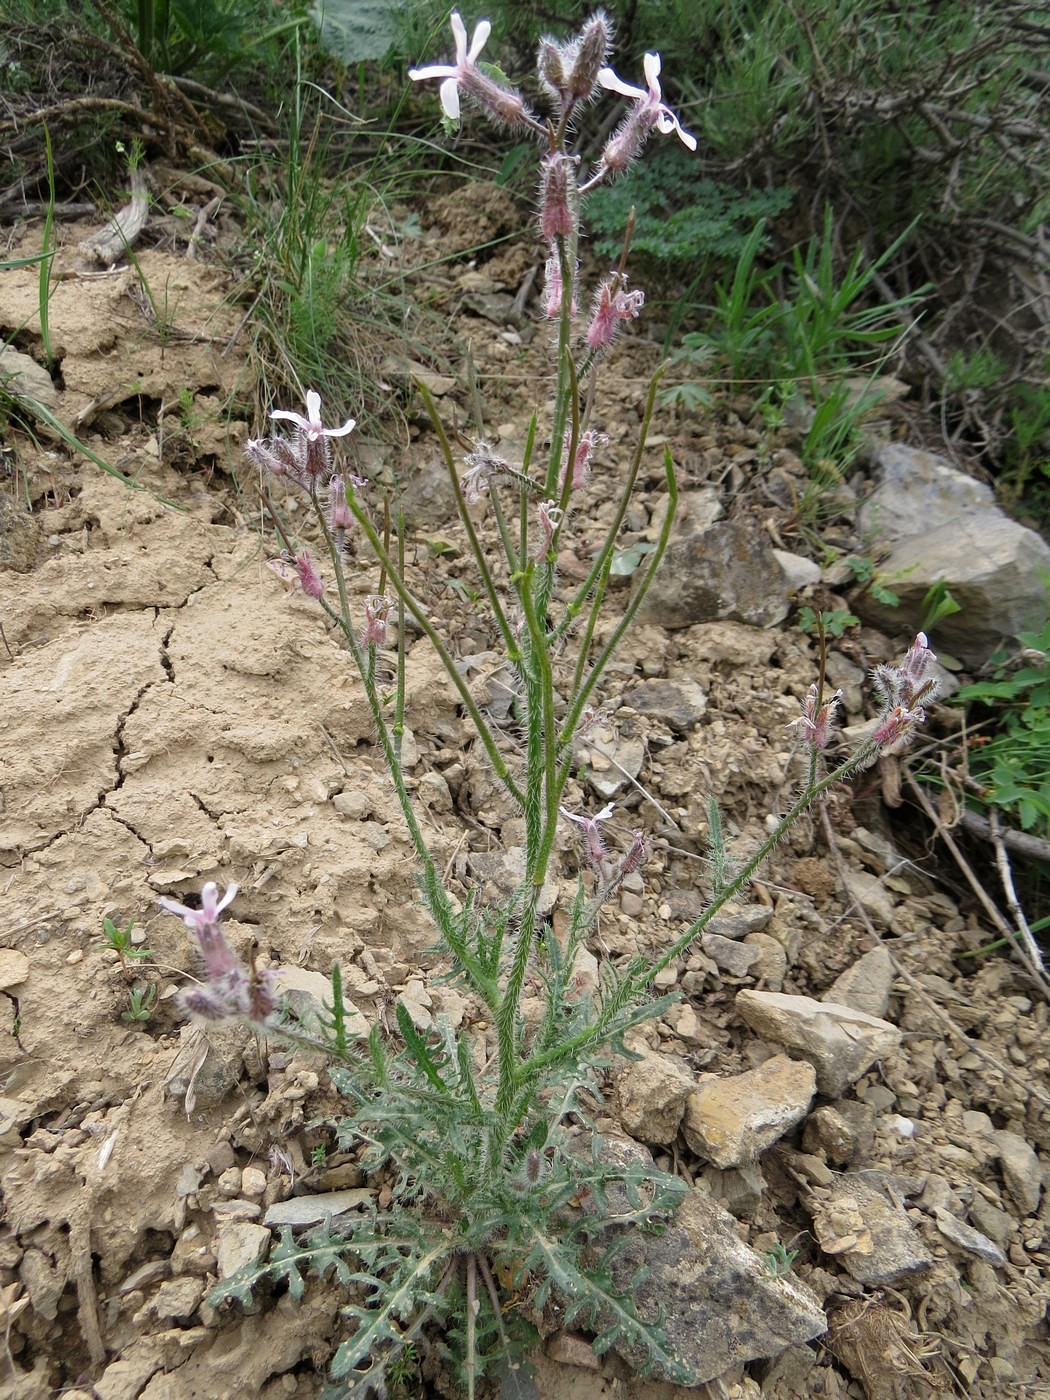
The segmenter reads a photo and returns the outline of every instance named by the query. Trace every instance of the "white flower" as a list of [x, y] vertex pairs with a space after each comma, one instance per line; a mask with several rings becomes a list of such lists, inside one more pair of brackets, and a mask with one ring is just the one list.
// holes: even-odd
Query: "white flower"
[[222, 898], [218, 899], [218, 886], [213, 882], [207, 882], [203, 887], [201, 893], [201, 908], [197, 911], [167, 897], [160, 897], [159, 902], [162, 909], [182, 919], [187, 928], [197, 933], [216, 924], [220, 913], [231, 903], [238, 891], [238, 885], [234, 883], [228, 886]]
[[655, 113], [655, 125], [663, 135], [675, 131], [684, 145], [692, 152], [697, 146], [697, 138], [683, 129], [677, 117], [663, 101], [659, 77], [661, 69], [661, 56], [657, 53], [645, 53], [643, 67], [648, 86], [647, 90], [631, 86], [618, 77], [610, 67], [601, 68], [597, 80], [604, 89], [644, 104], [647, 110]]
[[350, 433], [356, 427], [356, 420], [349, 418], [341, 428], [325, 428], [321, 420], [321, 397], [316, 391], [310, 390], [306, 396], [306, 416], [287, 410], [279, 409], [271, 411], [270, 418], [280, 420], [287, 420], [295, 423], [311, 443], [320, 438], [341, 437]]
[[456, 57], [455, 65], [430, 65], [423, 68], [409, 70], [409, 77], [416, 81], [441, 78], [440, 99], [444, 112], [453, 121], [458, 121], [460, 115], [459, 86], [473, 67], [491, 32], [491, 23], [487, 20], [481, 20], [476, 26], [468, 49], [466, 28], [457, 10], [451, 13], [451, 25], [455, 41]]

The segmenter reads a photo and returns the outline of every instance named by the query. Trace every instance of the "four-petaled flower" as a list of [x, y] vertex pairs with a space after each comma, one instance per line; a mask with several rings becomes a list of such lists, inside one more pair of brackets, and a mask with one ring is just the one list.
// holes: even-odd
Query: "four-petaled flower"
[[309, 390], [306, 396], [306, 416], [290, 410], [276, 409], [271, 411], [270, 418], [280, 420], [286, 420], [294, 423], [311, 443], [323, 438], [341, 437], [350, 433], [356, 427], [356, 419], [348, 419], [340, 428], [326, 428], [321, 421], [321, 397], [315, 390]]
[[596, 867], [603, 862], [606, 852], [597, 823], [610, 819], [614, 811], [614, 803], [609, 803], [593, 818], [574, 815], [563, 807], [559, 807], [560, 814], [567, 820], [581, 827], [583, 831], [588, 861]]
[[431, 65], [421, 68], [409, 70], [410, 79], [417, 81], [441, 78], [440, 99], [443, 110], [452, 121], [458, 121], [460, 116], [459, 86], [469, 81], [477, 59], [491, 32], [491, 22], [482, 19], [476, 26], [468, 49], [466, 28], [458, 10], [451, 13], [451, 25], [455, 41], [456, 57], [455, 65]]
[[663, 135], [675, 131], [683, 143], [691, 152], [697, 148], [697, 138], [683, 129], [677, 117], [663, 101], [659, 77], [661, 70], [661, 56], [657, 53], [645, 53], [643, 67], [648, 89], [633, 87], [619, 78], [610, 67], [602, 68], [598, 76], [598, 82], [602, 88], [638, 102], [642, 110]]

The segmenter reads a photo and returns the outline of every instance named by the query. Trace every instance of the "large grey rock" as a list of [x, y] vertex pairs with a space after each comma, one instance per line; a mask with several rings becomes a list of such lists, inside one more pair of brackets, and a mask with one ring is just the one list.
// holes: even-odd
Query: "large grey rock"
[[830, 1097], [838, 1097], [876, 1061], [892, 1053], [899, 1047], [902, 1032], [890, 1023], [837, 1003], [821, 1002], [808, 997], [745, 989], [737, 993], [736, 1010], [758, 1035], [809, 1061], [815, 1067], [819, 1091]]
[[704, 1081], [689, 1095], [683, 1127], [686, 1141], [695, 1152], [722, 1169], [747, 1165], [756, 1161], [761, 1152], [785, 1135], [805, 1117], [815, 1093], [816, 1077], [812, 1065], [780, 1055], [771, 1058], [753, 1070], [740, 1075]]
[[996, 510], [993, 493], [989, 487], [958, 470], [942, 457], [901, 443], [891, 443], [882, 447], [874, 457], [873, 474], [877, 484], [860, 509], [857, 522], [863, 537], [887, 546], [947, 525], [972, 511]]
[[650, 718], [662, 721], [674, 730], [684, 733], [694, 729], [706, 712], [706, 698], [702, 688], [697, 682], [687, 679], [675, 680], [653, 680], [642, 683], [627, 695], [627, 701], [631, 708]]
[[[610, 1266], [615, 1287], [630, 1294], [641, 1318], [654, 1321], [662, 1316], [662, 1331], [670, 1352], [694, 1373], [696, 1384], [707, 1382], [734, 1366], [777, 1355], [790, 1345], [805, 1343], [826, 1331], [826, 1320], [813, 1293], [795, 1276], [770, 1277], [764, 1261], [738, 1237], [736, 1221], [699, 1188], [688, 1193], [664, 1233], [655, 1236], [631, 1227]], [[628, 1362], [637, 1366], [644, 1360], [642, 1353], [621, 1348]], [[657, 1364], [653, 1379], [667, 1379], [667, 1373]]]
[[671, 630], [717, 620], [730, 620], [766, 628], [784, 619], [789, 609], [790, 584], [767, 541], [753, 526], [739, 522], [721, 522], [703, 531], [671, 541], [656, 577], [639, 611], [639, 621], [657, 623]]
[[937, 624], [935, 642], [971, 665], [982, 664], [1003, 640], [1042, 623], [1046, 614], [1045, 576], [1050, 572], [1050, 548], [1038, 533], [1013, 521], [995, 506], [990, 491], [937, 457], [898, 444], [883, 450], [875, 465], [879, 483], [861, 512], [861, 531], [873, 544], [892, 543], [891, 553], [880, 564], [880, 574], [899, 597], [899, 607], [889, 608], [867, 595], [857, 603], [863, 618], [889, 631], [918, 630], [924, 619], [926, 595], [935, 584], [942, 581], [961, 610]]

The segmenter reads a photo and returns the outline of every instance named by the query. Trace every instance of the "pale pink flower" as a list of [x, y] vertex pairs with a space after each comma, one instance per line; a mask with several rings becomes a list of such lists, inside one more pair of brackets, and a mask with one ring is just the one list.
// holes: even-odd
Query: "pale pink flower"
[[[572, 463], [572, 491], [582, 490], [590, 479], [591, 459], [595, 450], [607, 445], [609, 441], [608, 435], [589, 429], [580, 434]], [[563, 447], [564, 457], [561, 482], [563, 487], [566, 473], [569, 467], [568, 455], [571, 442], [571, 428], [566, 430]]]
[[893, 667], [883, 664], [874, 668], [873, 677], [882, 705], [878, 723], [872, 737], [883, 755], [899, 752], [914, 734], [915, 729], [925, 721], [925, 706], [935, 700], [939, 688], [937, 678], [930, 673], [936, 658], [928, 646], [926, 634], [919, 632], [900, 666]]
[[537, 561], [543, 561], [551, 550], [554, 534], [557, 529], [562, 517], [562, 511], [554, 502], [545, 500], [539, 504], [537, 511], [542, 537], [542, 541], [537, 553]]
[[598, 82], [602, 88], [628, 98], [637, 103], [636, 117], [648, 132], [654, 125], [663, 135], [674, 131], [685, 146], [691, 151], [696, 150], [697, 138], [683, 129], [677, 117], [663, 101], [659, 77], [661, 70], [661, 56], [657, 53], [645, 53], [643, 65], [647, 85], [646, 89], [631, 86], [618, 77], [610, 67], [602, 68], [598, 75]]
[[460, 89], [464, 91], [495, 119], [510, 125], [533, 121], [520, 94], [497, 83], [477, 68], [476, 61], [491, 32], [491, 23], [484, 19], [477, 24], [468, 48], [466, 26], [457, 10], [451, 13], [451, 23], [455, 44], [455, 63], [431, 65], [409, 71], [410, 80], [419, 81], [442, 78], [439, 94], [442, 107], [447, 117], [455, 123], [460, 119]]
[[239, 888], [236, 883], [231, 883], [222, 898], [218, 898], [218, 886], [213, 882], [207, 882], [203, 887], [201, 893], [201, 908], [193, 909], [168, 897], [161, 897], [158, 902], [163, 910], [180, 918], [191, 932], [198, 934], [217, 925], [220, 913], [234, 900]]
[[[555, 320], [560, 317], [564, 292], [560, 257], [556, 247], [545, 263], [545, 284], [543, 296], [545, 318]], [[574, 275], [570, 311], [570, 315], [574, 317], [578, 314], [579, 307], [575, 292], [575, 284], [576, 280]]]
[[371, 646], [385, 647], [387, 643], [387, 623], [391, 600], [381, 595], [370, 595], [364, 603], [365, 623], [361, 640], [362, 647], [367, 648]]
[[260, 1026], [271, 1016], [276, 1004], [273, 973], [256, 968], [253, 958], [246, 969], [226, 940], [220, 926], [219, 916], [237, 894], [238, 886], [232, 883], [220, 900], [216, 884], [208, 881], [201, 891], [201, 907], [198, 911], [165, 896], [159, 900], [162, 909], [180, 918], [197, 939], [204, 967], [204, 979], [201, 984], [180, 993], [179, 1001], [184, 1010], [204, 1020], [218, 1022], [243, 1017]]
[[563, 807], [559, 807], [560, 814], [567, 820], [582, 828], [588, 862], [597, 867], [603, 862], [606, 852], [597, 823], [607, 820], [613, 816], [614, 804], [609, 802], [594, 818], [579, 816], [571, 813]]

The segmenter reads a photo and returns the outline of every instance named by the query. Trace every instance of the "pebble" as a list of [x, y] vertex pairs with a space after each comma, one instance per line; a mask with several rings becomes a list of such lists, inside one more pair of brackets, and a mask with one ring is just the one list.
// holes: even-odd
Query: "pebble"
[[693, 1077], [668, 1056], [648, 1054], [630, 1063], [618, 1081], [617, 1090], [621, 1124], [631, 1136], [646, 1143], [668, 1144], [674, 1141], [681, 1125], [687, 1099], [696, 1084]]
[[842, 1004], [876, 1018], [885, 1018], [893, 983], [893, 966], [890, 951], [880, 944], [865, 954], [840, 975], [822, 997], [822, 1001]]
[[267, 1183], [266, 1174], [258, 1168], [249, 1166], [243, 1170], [241, 1188], [245, 1196], [251, 1199], [260, 1197], [264, 1194]]
[[18, 985], [28, 980], [30, 965], [28, 957], [20, 951], [12, 948], [0, 948], [0, 991]]
[[84, 955], [83, 950], [77, 949], [72, 952], [67, 956], [66, 961], [67, 965], [75, 965], [83, 961]]
[[700, 944], [704, 952], [719, 969], [736, 977], [745, 977], [753, 965], [760, 960], [761, 952], [752, 945], [730, 939], [716, 933], [706, 932], [701, 936]]
[[640, 918], [644, 910], [644, 901], [640, 896], [623, 889], [620, 895], [620, 909], [625, 916], [635, 919]]
[[236, 1166], [231, 1166], [223, 1171], [219, 1177], [217, 1184], [220, 1194], [227, 1199], [231, 1199], [240, 1195], [242, 1188], [242, 1173]]
[[291, 1198], [285, 1201], [275, 1203], [268, 1208], [264, 1218], [264, 1224], [270, 1226], [288, 1225], [295, 1227], [319, 1223], [327, 1217], [333, 1217], [375, 1201], [374, 1191], [363, 1188], [353, 1188]]

